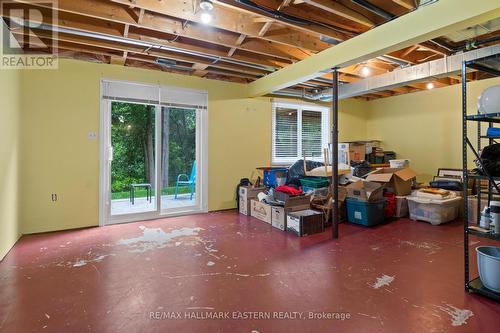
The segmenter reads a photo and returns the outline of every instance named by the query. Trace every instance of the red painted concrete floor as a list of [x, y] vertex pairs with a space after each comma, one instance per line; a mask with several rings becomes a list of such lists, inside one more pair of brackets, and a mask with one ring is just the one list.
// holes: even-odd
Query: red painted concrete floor
[[[341, 240], [331, 241], [329, 232], [300, 239], [271, 227], [263, 222], [230, 211], [121, 225], [23, 237], [0, 264], [0, 332], [288, 332], [497, 332], [500, 325], [500, 305], [483, 297], [465, 293], [463, 287], [462, 227], [460, 222], [434, 227], [427, 223], [402, 220], [370, 229], [346, 224], [340, 226]], [[327, 312], [336, 318], [310, 319], [309, 312], [318, 316]], [[471, 239], [471, 248], [487, 241]], [[220, 319], [203, 319], [215, 315], [230, 318]]]

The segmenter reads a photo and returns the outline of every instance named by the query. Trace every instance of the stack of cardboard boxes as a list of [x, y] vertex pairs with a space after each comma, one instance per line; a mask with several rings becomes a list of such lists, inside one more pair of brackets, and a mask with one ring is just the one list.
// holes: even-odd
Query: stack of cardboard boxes
[[[241, 186], [239, 189], [239, 210], [241, 214], [248, 215], [267, 223], [274, 227], [283, 231], [289, 231], [301, 237], [307, 235], [324, 231], [323, 213], [311, 209], [311, 197], [303, 195], [299, 196], [287, 196], [283, 206], [272, 205], [259, 201], [257, 197], [259, 193], [266, 191], [266, 188], [254, 188], [250, 186]], [[292, 213], [297, 213], [295, 217], [291, 221], [290, 227], [287, 226], [288, 219]]]
[[383, 196], [383, 191], [386, 190], [396, 194], [396, 202], [395, 217], [403, 217], [408, 216], [408, 203], [406, 197], [411, 194], [413, 177], [416, 177], [416, 173], [409, 168], [396, 169], [392, 168], [384, 168], [378, 169], [367, 176], [365, 180], [361, 180], [353, 183], [347, 186], [347, 198], [346, 202], [347, 214], [349, 222], [366, 225], [367, 226], [378, 224], [384, 221], [385, 200]]
[[258, 194], [259, 193], [266, 190], [266, 188], [264, 187], [241, 186], [240, 186], [238, 191], [239, 197], [239, 210], [240, 214], [246, 215], [249, 216], [251, 215], [251, 201], [252, 199], [256, 199]]

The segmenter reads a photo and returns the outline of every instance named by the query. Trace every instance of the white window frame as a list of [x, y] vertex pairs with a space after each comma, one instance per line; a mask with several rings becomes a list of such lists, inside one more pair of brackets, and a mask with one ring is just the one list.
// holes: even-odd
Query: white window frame
[[[289, 165], [298, 160], [303, 158], [302, 145], [302, 111], [314, 111], [321, 112], [322, 136], [321, 134], [322, 139], [321, 156], [314, 156], [316, 157], [306, 156], [307, 160], [308, 159], [322, 162], [324, 158], [323, 153], [323, 149], [328, 147], [329, 143], [330, 123], [330, 108], [328, 107], [315, 104], [301, 102], [279, 101], [273, 101], [272, 106], [272, 148], [271, 165]], [[297, 110], [297, 152], [298, 156], [285, 158], [276, 156], [276, 151], [275, 147], [276, 141], [275, 135], [276, 125], [276, 108], [289, 108]]]

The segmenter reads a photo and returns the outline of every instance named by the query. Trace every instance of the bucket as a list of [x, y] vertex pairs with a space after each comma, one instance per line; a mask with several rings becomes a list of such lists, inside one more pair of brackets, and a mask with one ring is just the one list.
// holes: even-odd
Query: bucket
[[500, 247], [488, 246], [481, 246], [476, 248], [477, 256], [478, 268], [481, 281], [485, 287], [494, 291], [500, 294]]

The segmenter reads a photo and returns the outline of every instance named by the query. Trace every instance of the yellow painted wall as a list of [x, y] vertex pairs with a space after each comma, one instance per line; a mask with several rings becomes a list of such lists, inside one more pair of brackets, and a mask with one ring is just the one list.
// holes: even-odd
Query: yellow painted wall
[[[367, 136], [376, 139], [380, 139], [385, 150], [393, 150], [397, 152], [397, 157], [410, 159], [412, 168], [419, 174], [418, 179], [422, 181], [430, 181], [440, 167], [455, 168], [462, 168], [461, 91], [461, 84], [447, 87], [375, 100], [368, 103], [367, 114]], [[494, 84], [500, 84], [500, 78], [468, 83], [468, 105], [470, 114], [476, 112], [477, 98], [484, 89]], [[471, 124], [469, 132], [472, 138], [476, 138], [475, 133]], [[469, 153], [469, 162], [473, 156]]]
[[19, 169], [20, 163], [19, 159], [20, 147], [19, 141], [20, 137], [19, 119], [21, 112], [21, 104], [20, 95], [21, 93], [20, 80], [21, 73], [14, 70], [2, 70], [0, 73], [0, 179], [0, 261], [5, 255], [18, 239], [20, 235], [20, 231], [18, 227], [19, 175]]
[[[22, 181], [23, 204], [22, 217], [22, 233], [30, 233], [98, 225], [99, 157], [99, 142], [86, 139], [89, 131], [99, 132], [100, 95], [99, 86], [101, 78], [162, 84], [208, 91], [209, 108], [209, 211], [235, 207], [235, 187], [240, 178], [254, 176], [255, 167], [269, 164], [271, 156], [271, 103], [269, 98], [248, 99], [245, 85], [209, 80], [193, 77], [112, 65], [95, 64], [72, 60], [61, 60], [59, 71], [28, 71], [24, 73], [22, 87], [24, 92], [22, 124], [23, 128]], [[341, 136], [343, 140], [364, 139], [366, 132], [363, 101], [346, 101], [341, 103], [341, 109], [349, 111], [348, 115], [342, 114]], [[58, 193], [59, 199], [55, 204], [51, 200], [51, 193]]]

